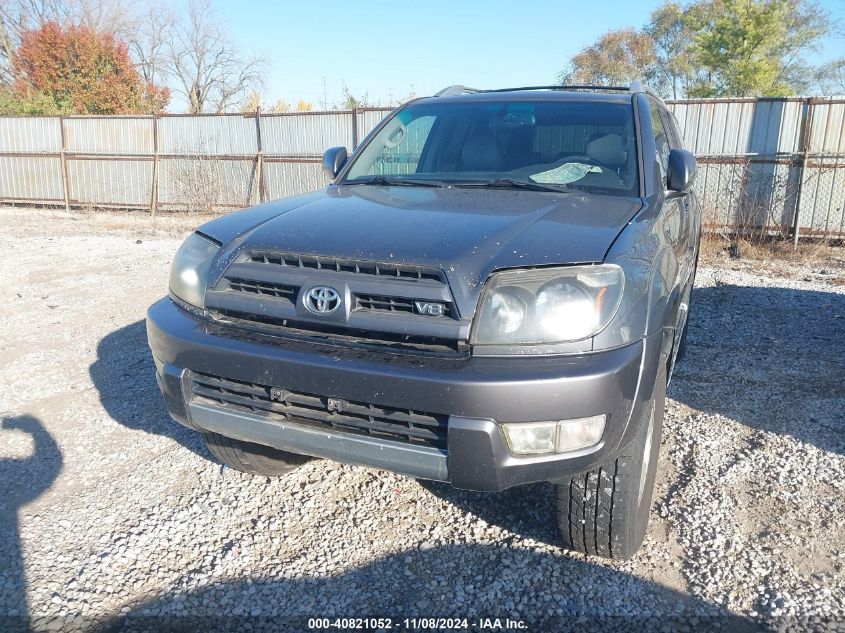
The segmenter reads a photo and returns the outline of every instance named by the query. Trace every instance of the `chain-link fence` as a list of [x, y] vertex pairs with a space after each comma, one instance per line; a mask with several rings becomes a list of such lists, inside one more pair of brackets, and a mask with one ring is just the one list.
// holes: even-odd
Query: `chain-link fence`
[[[353, 148], [390, 110], [381, 107], [345, 111], [270, 114], [176, 115], [124, 117], [0, 117], [0, 202], [151, 210], [226, 210], [317, 189], [328, 184], [320, 164], [323, 150], [337, 144]], [[667, 102], [678, 119], [688, 147], [697, 154], [700, 166], [696, 184], [709, 227], [737, 232], [845, 236], [845, 98], [788, 98], [784, 99], [704, 99]]]

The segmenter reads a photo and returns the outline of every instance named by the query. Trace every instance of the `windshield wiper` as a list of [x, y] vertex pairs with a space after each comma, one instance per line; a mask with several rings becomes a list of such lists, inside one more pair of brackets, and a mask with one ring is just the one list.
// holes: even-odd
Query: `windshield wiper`
[[474, 187], [497, 188], [518, 188], [535, 191], [559, 192], [569, 192], [573, 190], [564, 185], [560, 185], [536, 183], [508, 178], [500, 178], [490, 181], [472, 181], [468, 182], [450, 183], [455, 187]]
[[378, 176], [371, 177], [373, 178], [359, 179], [338, 183], [342, 186], [353, 185], [401, 186], [437, 187], [440, 188], [450, 187], [449, 183], [443, 182], [444, 181], [419, 179]]

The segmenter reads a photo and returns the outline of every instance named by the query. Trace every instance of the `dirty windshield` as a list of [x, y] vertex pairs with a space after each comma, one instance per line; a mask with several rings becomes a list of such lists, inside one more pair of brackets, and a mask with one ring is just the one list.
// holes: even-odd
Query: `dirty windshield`
[[388, 121], [357, 155], [344, 180], [345, 184], [367, 183], [430, 186], [482, 186], [550, 190], [572, 190], [636, 196], [638, 181], [632, 105], [601, 102], [510, 101], [506, 102], [472, 101], [444, 102], [425, 102], [408, 106]]

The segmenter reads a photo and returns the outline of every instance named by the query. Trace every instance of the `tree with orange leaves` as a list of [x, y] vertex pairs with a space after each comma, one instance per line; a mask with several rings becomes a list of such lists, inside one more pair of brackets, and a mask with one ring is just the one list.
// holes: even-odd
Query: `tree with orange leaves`
[[15, 97], [30, 102], [34, 96], [49, 103], [48, 109], [63, 113], [82, 114], [132, 114], [161, 112], [170, 99], [169, 89], [145, 83], [131, 62], [126, 45], [116, 40], [113, 35], [78, 26], [61, 27], [57, 24], [48, 22], [38, 29], [25, 32], [13, 59], [15, 81], [13, 87]]

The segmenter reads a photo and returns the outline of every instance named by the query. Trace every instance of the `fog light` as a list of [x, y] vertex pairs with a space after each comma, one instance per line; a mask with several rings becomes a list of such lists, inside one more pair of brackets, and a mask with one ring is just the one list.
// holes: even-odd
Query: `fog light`
[[603, 414], [586, 418], [544, 422], [502, 424], [502, 429], [509, 448], [514, 454], [523, 455], [571, 452], [598, 444], [603, 434], [607, 416]]
[[572, 451], [593, 446], [600, 441], [604, 431], [606, 419], [605, 414], [585, 418], [559, 421], [558, 426], [556, 449], [559, 453]]
[[502, 426], [509, 448], [513, 453], [523, 455], [555, 452], [557, 422], [537, 422], [535, 423], [507, 424]]

